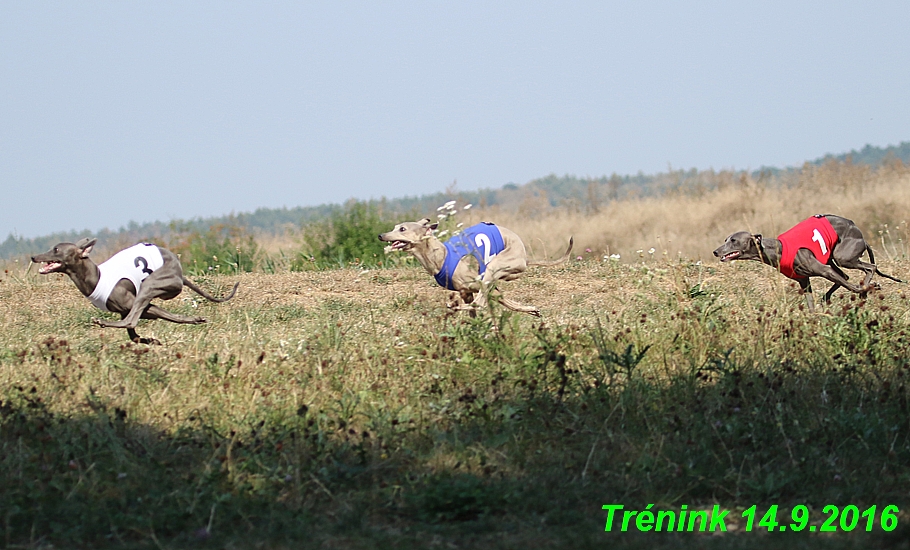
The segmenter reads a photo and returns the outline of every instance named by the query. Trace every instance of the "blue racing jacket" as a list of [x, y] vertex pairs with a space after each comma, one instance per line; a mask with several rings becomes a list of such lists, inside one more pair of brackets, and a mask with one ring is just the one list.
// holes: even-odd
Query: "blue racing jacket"
[[450, 290], [455, 290], [452, 280], [455, 270], [460, 260], [467, 254], [473, 255], [478, 261], [480, 276], [484, 273], [490, 260], [504, 249], [504, 243], [500, 231], [494, 224], [487, 222], [481, 223], [464, 229], [462, 233], [451, 238], [443, 244], [447, 250], [445, 261], [440, 271], [435, 275], [435, 279], [439, 285]]

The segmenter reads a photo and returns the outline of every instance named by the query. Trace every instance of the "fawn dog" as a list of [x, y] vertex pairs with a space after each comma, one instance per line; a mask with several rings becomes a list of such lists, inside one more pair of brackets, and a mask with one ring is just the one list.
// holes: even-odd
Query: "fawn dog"
[[[551, 261], [529, 261], [523, 243], [515, 233], [505, 228], [486, 222], [470, 227], [443, 243], [433, 233], [438, 225], [425, 218], [415, 222], [404, 222], [396, 225], [391, 231], [378, 235], [381, 241], [391, 243], [386, 249], [391, 251], [404, 250], [409, 251], [440, 285], [455, 292], [454, 299], [447, 304], [451, 308], [461, 310], [473, 310], [486, 306], [492, 284], [499, 280], [510, 281], [515, 279], [530, 266], [547, 266], [561, 264], [568, 260], [573, 244], [572, 237], [565, 253], [561, 258]], [[500, 295], [497, 300], [504, 306], [512, 310], [540, 316], [539, 308], [531, 305], [523, 305]], [[473, 269], [471, 258], [477, 259], [478, 267]]]

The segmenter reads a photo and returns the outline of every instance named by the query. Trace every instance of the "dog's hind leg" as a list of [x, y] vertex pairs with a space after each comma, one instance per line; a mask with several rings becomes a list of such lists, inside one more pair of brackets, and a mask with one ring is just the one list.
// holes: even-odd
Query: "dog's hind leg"
[[903, 282], [903, 281], [890, 275], [882, 273], [874, 263], [868, 263], [858, 259], [856, 259], [850, 262], [841, 262], [840, 266], [847, 268], [860, 270], [866, 273], [866, 275], [863, 286], [868, 288], [874, 274], [876, 274], [896, 282]]
[[505, 307], [514, 311], [525, 313], [535, 316], [540, 317], [540, 310], [536, 306], [526, 305], [517, 302], [500, 295], [498, 298], [499, 302]]
[[[502, 280], [507, 281], [514, 280], [527, 269], [527, 263], [521, 258], [513, 258], [510, 264], [502, 266], [491, 263], [484, 275], [484, 292], [485, 298], [491, 292], [496, 281]], [[536, 306], [530, 305], [525, 305], [505, 297], [500, 293], [496, 298], [500, 304], [509, 309], [515, 311], [529, 314], [535, 316], [540, 316], [540, 311]]]
[[[141, 319], [160, 319], [183, 324], [199, 324], [207, 322], [203, 317], [187, 317], [170, 312], [153, 304], [149, 304], [141, 315]], [[130, 340], [136, 343], [158, 345], [160, 345], [160, 341], [154, 338], [148, 338], [140, 337], [134, 327], [126, 327]], [[121, 314], [121, 321], [126, 318], [128, 314]], [[111, 326], [109, 324], [101, 326]]]
[[[854, 225], [851, 229], [855, 229], [852, 235], [843, 237], [832, 251], [830, 264], [844, 268], [863, 271], [865, 275], [861, 288], [867, 291], [871, 288], [870, 284], [874, 274], [878, 273], [890, 279], [894, 279], [878, 271], [875, 265], [874, 254], [870, 246], [866, 243]], [[868, 253], [870, 263], [859, 260], [863, 253]], [[846, 278], [842, 271], [837, 271]]]
[[193, 317], [185, 316], [170, 312], [160, 307], [153, 304], [150, 304], [142, 314], [140, 318], [147, 319], [160, 319], [176, 323], [185, 324], [202, 324], [207, 322], [205, 318], [201, 317]]
[[491, 281], [489, 284], [483, 283], [483, 291], [478, 293], [472, 304], [466, 305], [461, 309], [466, 309], [475, 310], [486, 306], [489, 299], [493, 299], [497, 301], [503, 306], [511, 310], [528, 314], [540, 317], [540, 310], [535, 306], [522, 304], [518, 302], [505, 297], [500, 293], [493, 297], [492, 292], [495, 285], [495, 281]]
[[863, 288], [869, 288], [871, 282], [877, 268], [872, 264], [856, 259], [854, 259], [849, 261], [839, 262], [839, 265], [844, 268], [861, 270], [865, 275], [862, 285]]
[[874, 269], [875, 274], [889, 279], [896, 282], [905, 282], [890, 275], [884, 273], [879, 270], [876, 264], [872, 248], [867, 244], [866, 247], [866, 251], [869, 257], [869, 263]]

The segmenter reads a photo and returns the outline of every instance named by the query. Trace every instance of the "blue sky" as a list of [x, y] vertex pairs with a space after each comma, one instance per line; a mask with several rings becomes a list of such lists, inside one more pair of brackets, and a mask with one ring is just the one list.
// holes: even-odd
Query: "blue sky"
[[128, 223], [218, 215], [257, 209], [437, 192], [457, 180], [459, 189], [497, 187], [555, 173], [585, 175], [652, 173], [673, 168], [749, 168], [795, 165], [827, 153], [910, 140], [910, 34], [906, 30], [910, 7], [906, 2], [788, 2], [751, 2], [253, 2], [5, 2], [0, 20], [0, 241], [11, 233], [28, 238], [62, 230], [116, 228]]

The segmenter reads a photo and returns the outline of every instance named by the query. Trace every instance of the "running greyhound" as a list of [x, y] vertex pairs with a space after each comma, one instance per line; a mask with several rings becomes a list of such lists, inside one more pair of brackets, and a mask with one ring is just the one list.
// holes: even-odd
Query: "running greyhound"
[[59, 243], [46, 253], [33, 256], [31, 261], [44, 264], [39, 270], [40, 275], [58, 272], [67, 274], [78, 288], [99, 310], [120, 313], [121, 321], [110, 321], [94, 318], [93, 322], [102, 327], [125, 328], [131, 340], [137, 343], [160, 344], [156, 339], [139, 337], [135, 330], [139, 319], [161, 319], [177, 323], [198, 324], [207, 322], [203, 317], [188, 317], [172, 313], [150, 303], [152, 299], [159, 298], [166, 300], [173, 299], [181, 293], [184, 285], [209, 300], [215, 302], [225, 302], [233, 297], [239, 284], [235, 284], [230, 294], [222, 298], [214, 297], [183, 276], [182, 267], [176, 255], [169, 250], [146, 243], [139, 244], [119, 252], [98, 266], [88, 257], [98, 239], [85, 238], [76, 243]]
[[[815, 215], [795, 226], [775, 239], [763, 239], [762, 235], [741, 231], [730, 235], [722, 246], [714, 250], [713, 254], [724, 262], [735, 260], [755, 260], [778, 268], [781, 273], [799, 283], [801, 293], [805, 294], [810, 312], [814, 309], [810, 277], [823, 277], [835, 283], [825, 295], [825, 302], [830, 304], [830, 298], [838, 288], [844, 287], [864, 297], [874, 286], [871, 282], [874, 273], [900, 283], [904, 281], [881, 272], [875, 264], [873, 251], [853, 221], [836, 215]], [[864, 281], [858, 286], [848, 282], [842, 268], [857, 269], [865, 273]], [[869, 264], [859, 259], [865, 251], [869, 254]]]
[[[515, 233], [503, 227], [486, 222], [467, 228], [460, 234], [443, 243], [433, 234], [438, 225], [425, 218], [415, 222], [404, 222], [395, 226], [393, 230], [379, 235], [381, 241], [391, 243], [387, 251], [408, 250], [436, 280], [443, 287], [456, 292], [455, 300], [449, 303], [448, 307], [459, 310], [472, 310], [486, 306], [491, 286], [498, 280], [510, 281], [515, 279], [530, 266], [549, 266], [561, 264], [568, 260], [573, 244], [570, 237], [568, 248], [562, 257], [553, 261], [528, 261], [524, 245]], [[512, 310], [540, 316], [539, 308], [521, 304], [500, 295], [497, 300], [504, 306]], [[465, 260], [472, 257], [477, 259], [478, 269], [472, 269], [471, 262]]]

